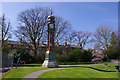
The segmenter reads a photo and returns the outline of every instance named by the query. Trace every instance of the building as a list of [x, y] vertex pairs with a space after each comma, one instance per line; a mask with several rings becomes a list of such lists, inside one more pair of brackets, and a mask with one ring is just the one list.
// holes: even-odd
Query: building
[[[56, 47], [60, 48], [63, 52], [63, 53], [67, 53], [76, 48], [81, 49], [79, 45], [70, 45], [66, 43], [68, 42], [64, 42], [63, 45], [59, 45], [59, 42], [57, 42], [55, 46]], [[33, 46], [30, 44], [29, 46], [20, 42], [18, 41], [9, 41], [7, 42], [9, 47], [10, 46], [11, 46], [11, 50], [15, 49], [19, 47], [22, 47], [28, 50], [30, 50], [29, 47], [30, 46]], [[39, 46], [39, 50], [45, 50], [46, 51], [48, 47], [47, 44], [44, 44], [44, 41], [42, 41]]]

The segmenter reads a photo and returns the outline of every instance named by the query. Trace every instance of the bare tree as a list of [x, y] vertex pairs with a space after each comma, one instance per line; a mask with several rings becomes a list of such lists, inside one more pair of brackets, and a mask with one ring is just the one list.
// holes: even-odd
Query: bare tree
[[2, 25], [1, 23], [2, 27], [2, 42], [7, 41], [10, 37], [11, 39], [11, 35], [10, 31], [12, 27], [11, 28], [10, 21], [8, 23], [6, 22], [5, 13], [2, 17], [2, 23], [1, 21]]
[[2, 18], [0, 16], [0, 33], [1, 31], [0, 36], [0, 40], [2, 40]]
[[110, 39], [112, 31], [112, 27], [107, 26], [103, 25], [101, 25], [101, 26], [97, 28], [96, 32], [94, 34], [94, 39], [97, 44], [96, 43], [96, 47], [98, 44], [99, 46], [97, 47], [102, 48], [106, 49], [110, 44]]
[[75, 35], [75, 40], [79, 45], [81, 48], [84, 48], [85, 45], [91, 41], [87, 39], [91, 36], [91, 33], [89, 32], [78, 31], [80, 32], [76, 32]]
[[38, 53], [38, 49], [39, 47], [40, 41], [44, 39], [44, 33], [47, 33], [47, 26], [46, 28], [47, 24], [47, 18], [50, 13], [50, 12], [49, 8], [33, 8], [35, 9], [30, 9], [23, 11], [19, 13], [18, 18], [19, 23], [18, 30], [16, 30], [16, 37], [17, 37], [22, 40], [22, 42], [27, 44], [32, 51], [36, 54]]
[[65, 39], [65, 42], [69, 42], [67, 43], [71, 45], [73, 43], [74, 44], [75, 43], [75, 39], [76, 33], [75, 31], [70, 30], [67, 35]]
[[55, 16], [55, 28], [56, 26], [55, 33], [55, 44], [57, 41], [61, 42], [65, 41], [65, 39], [71, 29], [71, 24], [67, 21], [62, 18], [63, 17]]
[[[50, 12], [51, 12], [49, 8], [34, 8], [36, 9], [32, 9], [26, 10], [20, 13], [18, 17], [19, 24], [18, 29], [16, 32], [17, 33], [16, 36], [20, 39], [21, 39], [22, 42], [27, 44], [32, 51], [33, 51], [36, 55], [38, 51], [37, 51], [39, 47], [39, 43], [42, 41], [46, 41], [47, 42], [47, 18], [50, 14]], [[63, 37], [67, 34], [69, 25], [67, 21], [65, 21], [60, 17], [55, 16], [55, 28], [56, 26], [55, 35], [55, 41], [56, 43], [58, 39], [59, 41], [63, 39]], [[29, 45], [30, 44], [32, 45]]]
[[2, 30], [1, 29], [2, 35], [1, 36], [2, 40], [1, 38], [2, 42], [2, 52], [8, 54], [11, 47], [7, 45], [9, 44], [6, 42], [9, 41], [7, 40], [11, 38], [11, 31], [10, 33], [12, 26], [11, 28], [10, 21], [8, 23], [6, 20], [5, 14], [3, 14], [3, 15], [0, 22], [0, 26]]

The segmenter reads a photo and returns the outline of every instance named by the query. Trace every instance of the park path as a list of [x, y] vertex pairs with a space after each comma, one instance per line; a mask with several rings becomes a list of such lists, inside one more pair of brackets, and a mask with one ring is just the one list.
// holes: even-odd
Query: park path
[[0, 77], [2, 77], [2, 73], [0, 73]]
[[8, 68], [10, 67], [6, 68], [0, 68], [0, 78], [7, 72], [11, 70], [13, 68]]
[[111, 63], [120, 63], [120, 61], [115, 60], [111, 60]]
[[0, 68], [0, 77], [2, 77], [2, 68]]
[[35, 80], [39, 77], [38, 76], [45, 72], [54, 70], [68, 68], [66, 67], [62, 67], [60, 68], [56, 68], [44, 70], [39, 70], [41, 71], [34, 72], [30, 74], [29, 74], [22, 79], [20, 80]]

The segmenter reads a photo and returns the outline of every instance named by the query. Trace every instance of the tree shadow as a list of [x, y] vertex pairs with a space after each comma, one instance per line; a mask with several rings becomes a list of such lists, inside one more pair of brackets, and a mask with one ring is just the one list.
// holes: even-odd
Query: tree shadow
[[117, 72], [115, 71], [111, 71], [103, 70], [91, 67], [81, 66], [69, 66], [72, 67], [80, 67], [93, 69], [98, 71], [105, 72]]
[[8, 68], [3, 68], [2, 71], [2, 73], [8, 72], [10, 69]]
[[34, 65], [22, 64], [14, 64], [13, 67], [38, 67], [42, 65]]

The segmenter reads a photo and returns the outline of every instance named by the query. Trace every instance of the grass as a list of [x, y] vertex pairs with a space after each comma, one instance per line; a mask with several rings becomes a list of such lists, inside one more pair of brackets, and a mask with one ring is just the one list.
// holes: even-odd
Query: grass
[[118, 78], [118, 74], [120, 73], [116, 72], [116, 70], [114, 66], [119, 64], [109, 64], [110, 68], [106, 67], [104, 67], [106, 66], [102, 64], [98, 64], [96, 65], [72, 65], [71, 67], [63, 69], [55, 70], [47, 72], [44, 73], [39, 76], [38, 78]]
[[115, 60], [120, 61], [120, 59], [112, 59]]
[[[60, 65], [74, 65], [87, 64], [96, 64], [93, 62], [56, 62]], [[104, 61], [100, 63], [108, 63], [112, 61], [110, 60], [108, 61]]]
[[58, 62], [59, 65], [74, 65], [87, 64], [95, 64], [92, 62]]
[[12, 80], [12, 78], [13, 78], [18, 78], [15, 80], [22, 80], [20, 79], [33, 72], [35, 72], [41, 70], [47, 69], [49, 68], [36, 67], [19, 67], [16, 69], [14, 68], [4, 75], [2, 77], [3, 79], [1, 80], [8, 80], [8, 78], [11, 78], [11, 79]]
[[[87, 80], [87, 78], [112, 78], [110, 79], [112, 80], [116, 80], [118, 79], [111, 79], [113, 78], [118, 78], [118, 72], [116, 72], [115, 65], [119, 65], [117, 63], [115, 64], [109, 64], [110, 67], [108, 68], [107, 66], [106, 68], [104, 64], [95, 64], [91, 65], [85, 64], [87, 65], [83, 64], [85, 65], [70, 65], [70, 67], [63, 69], [55, 70], [46, 72], [42, 74], [37, 78], [39, 79], [38, 80], [40, 79], [39, 78], [43, 78], [41, 79], [40, 80], [44, 79], [45, 80], [51, 80], [52, 77], [52, 80], [53, 80], [57, 78], [57, 80], [63, 80], [65, 78], [69, 78], [71, 80], [75, 80], [71, 78], [73, 78], [78, 79], [76, 78], [80, 79], [78, 78], [85, 78], [81, 80]], [[18, 67], [18, 69], [13, 68], [13, 69], [4, 75], [3, 75], [2, 79], [3, 78], [2, 80], [13, 80], [14, 77], [14, 80], [20, 80], [27, 75], [33, 72], [35, 72], [41, 70], [48, 69], [50, 68], [34, 67]], [[91, 79], [93, 80], [95, 79]]]

